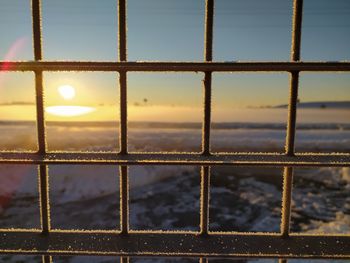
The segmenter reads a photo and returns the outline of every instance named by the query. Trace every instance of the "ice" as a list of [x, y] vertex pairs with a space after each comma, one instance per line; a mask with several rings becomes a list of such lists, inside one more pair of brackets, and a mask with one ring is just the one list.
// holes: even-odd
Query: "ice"
[[345, 214], [342, 212], [336, 212], [336, 216], [334, 220], [328, 222], [316, 221], [312, 220], [311, 222], [312, 226], [312, 230], [306, 231], [309, 233], [326, 233], [339, 234], [350, 233], [350, 216], [349, 214]]

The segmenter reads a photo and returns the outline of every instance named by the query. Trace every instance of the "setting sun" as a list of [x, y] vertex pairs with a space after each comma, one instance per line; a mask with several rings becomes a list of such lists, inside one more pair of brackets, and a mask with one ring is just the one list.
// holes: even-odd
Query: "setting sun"
[[[92, 112], [95, 111], [95, 108], [86, 106], [74, 105], [54, 105], [56, 106], [52, 106], [46, 107], [46, 112], [53, 115], [61, 117], [72, 117], [84, 115]], [[57, 90], [60, 96], [65, 100], [71, 100], [76, 97], [76, 93], [75, 88], [70, 85], [62, 85], [57, 88]]]
[[63, 85], [59, 87], [58, 86], [58, 91], [61, 96], [66, 100], [70, 100], [74, 98], [75, 96], [75, 88], [71, 87], [73, 86], [67, 85]]

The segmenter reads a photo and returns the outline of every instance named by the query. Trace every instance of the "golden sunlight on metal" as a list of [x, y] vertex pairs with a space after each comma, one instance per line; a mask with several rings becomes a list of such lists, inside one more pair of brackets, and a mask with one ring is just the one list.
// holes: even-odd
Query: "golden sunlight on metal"
[[[45, 109], [48, 113], [56, 116], [65, 117], [72, 117], [84, 115], [92, 112], [96, 109], [92, 107], [84, 106], [69, 105], [67, 106], [50, 106]], [[58, 88], [58, 92], [63, 99], [66, 100], [71, 100], [75, 97], [76, 93], [75, 88], [69, 85], [63, 85], [59, 87]]]

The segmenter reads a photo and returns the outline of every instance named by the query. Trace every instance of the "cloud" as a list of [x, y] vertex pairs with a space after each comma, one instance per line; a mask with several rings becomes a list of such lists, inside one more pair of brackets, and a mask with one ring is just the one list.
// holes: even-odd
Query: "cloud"
[[20, 106], [35, 105], [35, 103], [34, 102], [18, 101], [13, 101], [11, 102], [4, 102], [0, 103], [0, 106]]

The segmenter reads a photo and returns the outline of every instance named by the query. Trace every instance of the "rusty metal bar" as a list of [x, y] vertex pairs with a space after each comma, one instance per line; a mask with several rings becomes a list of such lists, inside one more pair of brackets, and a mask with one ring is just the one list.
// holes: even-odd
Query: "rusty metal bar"
[[120, 153], [123, 154], [127, 154], [128, 149], [127, 140], [128, 140], [127, 135], [128, 137], [127, 130], [127, 73], [125, 72], [120, 72], [119, 74], [120, 102], [120, 135], [119, 139], [120, 143]]
[[207, 235], [209, 231], [209, 209], [210, 189], [210, 167], [208, 166], [202, 166], [201, 169], [201, 185], [200, 190], [201, 188], [200, 197], [200, 233], [203, 235]]
[[[46, 137], [45, 128], [44, 111], [43, 76], [42, 71], [39, 69], [35, 71], [35, 80], [36, 96], [37, 124], [38, 146], [38, 151], [41, 155], [46, 152]], [[33, 22], [32, 20], [33, 30], [33, 37], [34, 57], [37, 63], [42, 60], [42, 46], [41, 39], [42, 41], [41, 30], [41, 0], [32, 0], [32, 14]]]
[[[125, 155], [128, 153], [127, 147], [128, 146], [127, 139], [127, 73], [128, 72], [124, 71], [119, 72], [120, 86], [120, 154]], [[121, 166], [120, 169], [120, 225], [122, 234], [127, 234], [129, 230], [129, 193], [128, 170], [128, 166]], [[126, 17], [126, 0], [118, 0], [118, 17], [119, 33], [118, 37], [119, 41], [119, 61], [124, 62], [127, 60], [127, 52]], [[126, 262], [129, 260], [121, 258], [122, 262]]]
[[291, 61], [295, 62], [300, 60], [301, 46], [301, 38], [302, 24], [303, 4], [303, 0], [294, 0], [293, 3], [293, 15], [292, 36], [291, 57]]
[[[206, 71], [203, 83], [204, 89], [204, 114], [202, 132], [202, 154], [208, 156], [210, 155], [210, 142], [211, 120], [211, 106], [212, 72]], [[202, 235], [207, 235], [209, 231], [209, 198], [210, 176], [210, 168], [207, 166], [202, 166], [201, 169], [200, 201], [200, 231]], [[204, 58], [206, 62], [212, 61], [213, 45], [213, 31], [214, 9], [214, 0], [206, 0], [205, 13], [205, 41]]]
[[[295, 137], [296, 129], [297, 105], [298, 94], [299, 78], [299, 71], [292, 71], [290, 79], [290, 93], [288, 111], [287, 133], [286, 140], [286, 145], [285, 150], [287, 156], [294, 156]], [[292, 194], [293, 180], [293, 167], [284, 167], [284, 173], [282, 206], [281, 223], [281, 235], [284, 237], [288, 237], [290, 229], [291, 211]], [[291, 58], [292, 62], [300, 61], [301, 34], [303, 5], [303, 0], [294, 0], [293, 5], [293, 16], [292, 35]]]
[[42, 231], [45, 235], [49, 232], [50, 228], [50, 212], [49, 195], [48, 174], [48, 170], [47, 165], [39, 165], [38, 173], [39, 177], [39, 187], [40, 207], [40, 211], [41, 221]]
[[119, 32], [118, 36], [119, 52], [119, 61], [126, 61], [127, 59], [127, 47], [126, 42], [127, 44], [126, 29], [126, 24], [127, 26], [126, 19], [126, 0], [118, 0], [118, 24]]
[[120, 257], [120, 263], [129, 263], [130, 262], [129, 257], [122, 257], [124, 256]]
[[[46, 153], [46, 135], [45, 130], [44, 107], [43, 77], [42, 71], [36, 69], [35, 74], [36, 100], [37, 120], [38, 149], [38, 156], [41, 156]], [[47, 234], [50, 229], [50, 211], [49, 200], [48, 179], [48, 175], [47, 166], [44, 164], [40, 164], [38, 172], [39, 180], [40, 211], [41, 224], [42, 228], [42, 233]], [[32, 0], [32, 15], [33, 37], [34, 57], [36, 61], [42, 60], [42, 42], [41, 19], [41, 0]], [[43, 258], [43, 262], [45, 262], [45, 258]]]
[[[297, 101], [298, 97], [299, 75], [299, 70], [291, 71], [290, 91], [290, 95], [288, 113], [287, 133], [286, 140], [286, 155], [293, 155], [294, 153], [295, 136], [296, 128], [296, 121]], [[291, 50], [291, 58], [292, 62], [296, 62], [300, 60], [301, 33], [302, 23], [303, 0], [294, 0], [293, 13], [292, 43]]]
[[120, 223], [121, 231], [123, 234], [127, 234], [129, 230], [129, 188], [128, 171], [128, 167], [126, 166], [121, 166], [120, 169]]
[[38, 148], [38, 152], [39, 154], [43, 154], [45, 153], [47, 148], [46, 139], [45, 119], [44, 116], [44, 101], [43, 80], [43, 73], [40, 71], [35, 71], [35, 78], [36, 100], [36, 112], [37, 130]]
[[[43, 79], [43, 72], [39, 69], [34, 71], [35, 73], [36, 102], [37, 122], [38, 150], [38, 154], [41, 155], [45, 154], [47, 146], [46, 143], [45, 120], [44, 111], [44, 102]], [[38, 169], [39, 183], [40, 214], [40, 218], [42, 231], [42, 234], [47, 235], [50, 230], [50, 210], [49, 197], [48, 174], [47, 165], [41, 164]], [[41, 19], [41, 0], [32, 0], [32, 15], [33, 37], [34, 57], [35, 61], [42, 61], [42, 42]], [[52, 259], [50, 255], [45, 255], [41, 257], [43, 263], [51, 263]]]
[[[127, 74], [125, 70], [119, 71], [120, 95], [120, 152], [126, 155], [127, 151]], [[119, 32], [118, 36], [119, 42], [119, 61], [124, 63], [127, 59], [126, 34], [126, 0], [118, 0], [118, 10]]]
[[282, 217], [281, 224], [281, 232], [282, 236], [287, 237], [289, 234], [290, 227], [291, 213], [292, 192], [293, 176], [293, 168], [291, 167], [286, 167], [284, 168], [283, 179], [283, 183], [282, 204], [282, 208], [281, 213]]
[[350, 154], [321, 154], [311, 153], [295, 154], [295, 156], [289, 156], [282, 154], [263, 154], [259, 153], [255, 154], [238, 153], [228, 154], [212, 154], [209, 156], [204, 156], [200, 154], [169, 154], [165, 153], [161, 154], [145, 153], [131, 153], [127, 155], [120, 155], [112, 153], [64, 153], [60, 152], [54, 153], [47, 153], [43, 155], [39, 155], [32, 153], [0, 152], [0, 163], [15, 164], [102, 164], [106, 165], [110, 164], [129, 165], [201, 165], [205, 166], [236, 165], [249, 166], [253, 165], [262, 166], [272, 166], [281, 167], [286, 166], [290, 167], [294, 166], [303, 167], [319, 167], [323, 166], [334, 167], [350, 167]]
[[48, 255], [43, 255], [42, 258], [42, 263], [52, 263], [52, 257]]
[[33, 33], [33, 37], [34, 57], [35, 61], [39, 61], [42, 60], [42, 45], [41, 40], [42, 42], [42, 38], [41, 31], [42, 33], [41, 26], [41, 0], [32, 0], [31, 4], [32, 12], [32, 16], [33, 22], [32, 20]]
[[204, 89], [204, 116], [203, 120], [202, 137], [202, 152], [205, 156], [210, 154], [210, 141], [211, 119], [211, 105], [212, 83], [212, 72], [205, 72], [203, 83]]
[[301, 235], [291, 235], [286, 239], [277, 234], [243, 233], [212, 233], [205, 237], [195, 233], [159, 232], [152, 233], [138, 232], [122, 235], [111, 232], [94, 233], [87, 231], [51, 231], [49, 236], [34, 232], [25, 232], [9, 231], [0, 233], [0, 253], [34, 254], [55, 255], [105, 255], [128, 256], [168, 256], [201, 257], [260, 257], [271, 258], [275, 257], [290, 258], [327, 258], [350, 259], [350, 235], [339, 236]]
[[[203, 83], [204, 89], [204, 116], [202, 132], [202, 153], [206, 155], [210, 154], [210, 137], [211, 115], [211, 104], [212, 82], [212, 71], [206, 71]], [[214, 9], [214, 0], [206, 0], [205, 15], [205, 41], [204, 58], [206, 63], [212, 61], [213, 55], [212, 56], [213, 50], [213, 31]]]
[[287, 129], [286, 138], [285, 151], [287, 155], [293, 155], [294, 153], [295, 138], [296, 124], [297, 104], [298, 94], [299, 72], [292, 72], [290, 78], [290, 93], [288, 109], [288, 114]]
[[34, 71], [38, 70], [45, 71], [92, 71], [121, 72], [125, 71], [142, 72], [148, 71], [163, 72], [171, 71], [174, 72], [204, 72], [208, 71], [215, 72], [289, 72], [296, 71], [319, 72], [345, 72], [350, 71], [350, 62], [238, 62], [240, 61], [234, 62], [91, 62], [69, 61], [28, 61], [22, 62], [4, 61], [0, 61], [0, 68], [5, 69], [2, 71]]

